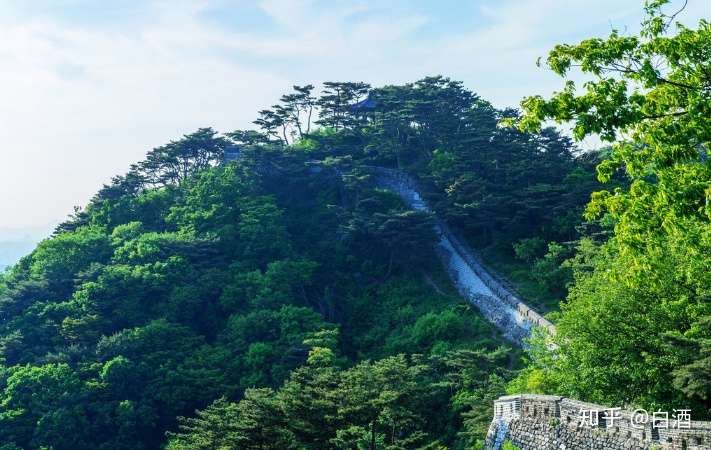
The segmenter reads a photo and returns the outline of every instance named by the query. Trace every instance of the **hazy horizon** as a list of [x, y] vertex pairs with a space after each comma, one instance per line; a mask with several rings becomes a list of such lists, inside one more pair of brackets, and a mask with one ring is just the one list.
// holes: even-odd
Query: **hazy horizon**
[[31, 251], [37, 243], [51, 234], [57, 223], [46, 223], [48, 224], [31, 227], [0, 227], [0, 271], [11, 265], [15, 264], [20, 258]]

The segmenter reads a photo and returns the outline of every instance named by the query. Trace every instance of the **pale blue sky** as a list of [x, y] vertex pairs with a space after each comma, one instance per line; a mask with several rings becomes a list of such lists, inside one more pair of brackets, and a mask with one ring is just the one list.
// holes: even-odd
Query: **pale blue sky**
[[[572, 42], [594, 35], [607, 35], [612, 27], [634, 33], [641, 18], [641, 0], [375, 0], [351, 1], [265, 0], [261, 1], [221, 0], [101, 0], [0, 0], [0, 229], [38, 227], [64, 219], [74, 205], [84, 204], [109, 177], [124, 172], [149, 149], [206, 125], [222, 131], [248, 127], [258, 109], [268, 106], [293, 84], [334, 80], [366, 81], [375, 85], [410, 82], [427, 75], [441, 74], [463, 81], [467, 87], [500, 107], [515, 106], [523, 95], [552, 92], [562, 83], [534, 62], [557, 42]], [[711, 18], [711, 0], [690, 0], [683, 21], [693, 25], [702, 17]]]

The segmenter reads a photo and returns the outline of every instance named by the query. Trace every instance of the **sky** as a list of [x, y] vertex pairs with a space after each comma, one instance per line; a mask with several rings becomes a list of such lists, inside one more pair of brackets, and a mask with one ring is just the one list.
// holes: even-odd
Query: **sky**
[[[0, 236], [23, 230], [47, 230], [71, 213], [75, 205], [84, 205], [96, 191], [114, 175], [125, 173], [130, 164], [143, 158], [147, 151], [202, 127], [210, 126], [222, 132], [251, 127], [257, 111], [272, 104], [293, 85], [336, 80], [364, 81], [375, 85], [407, 83], [429, 75], [441, 74], [457, 80], [498, 107], [515, 106], [524, 95], [549, 94], [563, 85], [561, 80], [534, 63], [557, 43], [572, 43], [591, 36], [606, 36], [613, 27], [627, 34], [638, 30], [643, 0], [199, 0], [190, 1], [174, 0], [0, 0]], [[702, 17], [711, 18], [711, 0], [690, 0], [681, 20], [693, 26]]]

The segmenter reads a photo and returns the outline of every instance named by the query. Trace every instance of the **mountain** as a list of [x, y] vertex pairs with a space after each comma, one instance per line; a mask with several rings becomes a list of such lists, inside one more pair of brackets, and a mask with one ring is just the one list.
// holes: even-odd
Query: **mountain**
[[[202, 128], [156, 148], [98, 190], [95, 196], [0, 278], [0, 449], [146, 450], [255, 449], [483, 449], [495, 400], [499, 398], [490, 440], [508, 449], [523, 435], [549, 447], [559, 433], [601, 446], [597, 429], [584, 430], [554, 409], [563, 404], [585, 409], [595, 404], [694, 414], [694, 420], [711, 416], [711, 159], [706, 158], [711, 141], [711, 23], [702, 20], [697, 30], [679, 25], [662, 1], [647, 2], [640, 35], [620, 34], [555, 47], [544, 62], [567, 81], [550, 99], [535, 95], [522, 101], [522, 111], [496, 108], [458, 82], [438, 75], [402, 85], [371, 86], [362, 82], [325, 82], [321, 87], [295, 86], [272, 106], [256, 113], [255, 129], [225, 132]], [[649, 424], [637, 436], [644, 447], [705, 445], [698, 421], [691, 430], [676, 430], [671, 445]], [[598, 136], [609, 148], [582, 153], [562, 131], [544, 125], [571, 122], [575, 139]], [[566, 77], [570, 69], [589, 78], [581, 87]], [[542, 325], [519, 347], [532, 321]], [[502, 396], [507, 393], [554, 394], [550, 396]]]
[[20, 228], [0, 227], [0, 270], [16, 263], [23, 256], [29, 253], [37, 244], [41, 240], [49, 236], [53, 228], [52, 226], [43, 226], [41, 227], [32, 227]]
[[[432, 76], [408, 85], [374, 88], [362, 83], [324, 83], [324, 92], [316, 99], [311, 86], [295, 87], [278, 108], [259, 112], [258, 129], [220, 134], [207, 127], [149, 151], [146, 158], [99, 190], [87, 206], [57, 227], [57, 234], [43, 241], [0, 282], [0, 357], [5, 368], [0, 401], [0, 443], [22, 448], [95, 449], [204, 448], [288, 448], [353, 448], [374, 441], [401, 448], [473, 445], [486, 437], [490, 409], [520, 365], [520, 350], [509, 342], [511, 329], [498, 319], [505, 336], [469, 303], [484, 305], [469, 293], [481, 268], [472, 264], [453, 284], [440, 260], [439, 229], [456, 229], [457, 258], [472, 258], [463, 248], [473, 243], [508, 273], [528, 267], [546, 252], [532, 243], [575, 239], [583, 205], [596, 185], [591, 154], [578, 158], [569, 139], [549, 128], [540, 133], [524, 133], [496, 125], [506, 115], [453, 80]], [[396, 168], [416, 180], [428, 208], [412, 208], [396, 193], [377, 185], [372, 167]], [[533, 278], [519, 278], [535, 308], [555, 309], [552, 292]], [[515, 259], [514, 243], [527, 242], [527, 260]], [[510, 293], [491, 277], [489, 288], [508, 298]]]

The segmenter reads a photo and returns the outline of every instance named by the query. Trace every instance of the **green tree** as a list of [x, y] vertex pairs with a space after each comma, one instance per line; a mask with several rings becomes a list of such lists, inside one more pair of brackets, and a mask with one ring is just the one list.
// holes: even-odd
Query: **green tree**
[[[531, 97], [521, 102], [525, 113], [518, 122], [523, 129], [537, 129], [543, 120], [572, 121], [576, 138], [597, 134], [613, 143], [610, 157], [597, 166], [600, 179], [607, 180], [617, 171], [623, 171], [630, 182], [629, 188], [595, 193], [586, 211], [589, 218], [601, 216], [614, 225], [614, 234], [592, 261], [593, 270], [577, 270], [575, 284], [558, 320], [557, 345], [545, 347], [558, 356], [551, 358], [541, 351], [533, 363], [545, 372], [561, 393], [604, 403], [630, 403], [659, 407], [696, 402], [695, 411], [708, 411], [710, 403], [691, 385], [704, 386], [704, 371], [694, 372], [694, 367], [704, 367], [704, 353], [685, 352], [668, 345], [669, 339], [696, 340], [697, 349], [706, 341], [699, 325], [709, 313], [708, 293], [711, 282], [707, 268], [711, 266], [711, 215], [709, 211], [711, 165], [706, 155], [711, 135], [709, 59], [705, 56], [711, 49], [711, 23], [702, 19], [695, 30], [676, 22], [676, 14], [665, 13], [666, 0], [646, 2], [646, 16], [639, 36], [624, 36], [615, 31], [607, 38], [588, 39], [574, 45], [559, 45], [548, 55], [547, 64], [556, 73], [563, 76], [574, 66], [590, 77], [581, 93], [570, 80], [553, 98]], [[691, 382], [689, 373], [702, 377]], [[675, 369], [679, 377], [673, 384]]]
[[168, 433], [169, 442], [165, 449], [172, 450], [186, 450], [190, 449], [200, 450], [229, 449], [238, 448], [237, 423], [239, 416], [237, 405], [227, 402], [223, 399], [218, 399], [203, 411], [197, 411], [197, 417], [189, 418], [180, 418], [179, 433]]
[[13, 442], [19, 446], [37, 448], [53, 444], [60, 448], [88, 448], [83, 431], [88, 424], [88, 418], [81, 406], [81, 383], [76, 375], [67, 364], [47, 364], [42, 366], [15, 366], [8, 372], [2, 397], [0, 419], [2, 425], [0, 435], [4, 443]]

